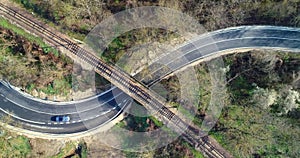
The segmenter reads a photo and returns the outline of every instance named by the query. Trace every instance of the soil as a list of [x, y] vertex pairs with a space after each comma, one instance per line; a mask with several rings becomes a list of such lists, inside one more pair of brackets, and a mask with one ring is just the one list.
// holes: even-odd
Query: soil
[[30, 139], [30, 143], [32, 150], [32, 155], [30, 156], [34, 157], [45, 158], [54, 156], [60, 153], [60, 149], [64, 147], [65, 143], [64, 141], [50, 140], [40, 139], [36, 138], [38, 139]]

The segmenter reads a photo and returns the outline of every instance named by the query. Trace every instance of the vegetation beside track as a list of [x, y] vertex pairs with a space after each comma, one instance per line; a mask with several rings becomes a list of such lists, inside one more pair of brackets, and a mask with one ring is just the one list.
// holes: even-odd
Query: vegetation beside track
[[227, 78], [228, 84], [227, 89], [229, 96], [228, 104], [224, 107], [217, 123], [210, 134], [215, 137], [222, 146], [229, 151], [236, 157], [299, 157], [299, 147], [297, 143], [300, 139], [299, 134], [300, 130], [299, 121], [300, 103], [299, 70], [300, 56], [296, 53], [292, 53], [268, 51], [249, 51], [251, 52], [230, 55], [224, 58], [226, 65], [230, 70], [227, 73]]
[[[224, 110], [217, 125], [211, 133], [216, 139], [236, 156], [240, 157], [249, 156], [264, 156], [268, 157], [281, 156], [299, 157], [298, 149], [293, 146], [298, 139], [290, 140], [296, 135], [291, 135], [291, 132], [299, 133], [298, 124], [294, 121], [299, 119], [299, 112], [297, 108], [292, 108], [293, 110], [286, 112], [287, 108], [286, 102], [290, 97], [295, 98], [296, 93], [294, 89], [290, 90], [290, 85], [285, 78], [284, 83], [277, 81], [276, 84], [267, 81], [272, 78], [274, 74], [278, 75], [293, 72], [288, 70], [284, 72], [277, 72], [270, 73], [271, 77], [258, 73], [255, 80], [258, 87], [252, 85], [253, 79], [252, 75], [257, 75], [254, 71], [245, 73], [237, 66], [233, 66], [228, 73], [228, 80], [232, 80], [228, 86], [230, 96], [228, 99], [229, 104]], [[109, 15], [128, 8], [145, 5], [158, 5], [173, 8], [189, 14], [198, 19], [200, 23], [204, 25], [207, 30], [214, 30], [231, 26], [260, 24], [271, 25], [278, 25], [300, 27], [299, 6], [299, 1], [276, 0], [254, 1], [248, 1], [242, 2], [232, 1], [206, 0], [200, 1], [188, 0], [183, 2], [178, 0], [172, 2], [167, 0], [149, 1], [131, 1], [128, 3], [121, 1], [107, 1], [107, 4], [102, 1], [87, 0], [74, 2], [68, 1], [42, 1], [14, 0], [53, 26], [75, 38], [82, 40], [85, 36], [92, 28], [96, 24]], [[106, 60], [110, 62], [115, 62], [125, 53], [128, 48], [136, 45], [130, 41], [140, 42], [134, 37], [142, 37], [151, 33], [151, 31], [146, 31], [137, 35], [132, 32], [125, 36], [117, 38], [110, 46], [106, 53]], [[204, 86], [199, 90], [200, 106], [194, 123], [201, 125], [203, 117], [205, 116], [205, 108], [209, 105], [210, 95], [209, 87], [210, 79], [207, 69], [204, 65], [200, 65], [196, 68], [201, 79], [200, 84]], [[244, 58], [248, 58], [247, 55], [238, 57], [226, 57], [225, 61], [230, 67]], [[163, 148], [153, 152], [149, 157], [153, 157], [155, 152], [164, 152], [166, 157], [168, 153], [177, 152], [176, 148]], [[276, 94], [276, 98], [274, 104], [268, 106], [266, 109], [262, 109], [260, 105], [268, 105], [259, 101], [271, 99]], [[177, 88], [167, 81], [165, 83], [172, 94], [171, 100], [175, 98]], [[293, 65], [291, 61], [293, 55], [287, 54], [279, 57], [286, 63]], [[146, 120], [137, 118], [134, 125], [144, 125]], [[265, 122], [266, 118], [270, 118], [273, 121]], [[279, 93], [282, 89], [287, 91], [284, 93]], [[135, 154], [138, 158], [143, 154]], [[266, 126], [266, 123], [271, 123], [271, 126]], [[234, 141], [239, 139], [244, 140], [239, 142]], [[286, 99], [280, 100], [280, 96]], [[267, 142], [264, 138], [270, 138]], [[154, 29], [153, 34], [158, 32]], [[175, 80], [169, 79], [170, 83]], [[262, 135], [263, 131], [268, 134]], [[237, 74], [242, 72], [242, 76]], [[249, 73], [249, 77], [244, 75]], [[127, 153], [130, 158], [131, 153]], [[278, 87], [271, 85], [280, 85]], [[253, 63], [247, 64], [251, 66]]]
[[67, 57], [59, 53], [58, 51], [44, 43], [41, 39], [28, 33], [4, 19], [0, 17], [0, 43], [1, 41], [0, 50], [0, 68], [1, 66], [0, 74], [1, 78], [10, 81], [13, 85], [21, 88], [27, 92], [38, 97], [44, 98], [48, 96], [55, 95], [67, 96], [71, 88], [71, 79], [72, 61]]

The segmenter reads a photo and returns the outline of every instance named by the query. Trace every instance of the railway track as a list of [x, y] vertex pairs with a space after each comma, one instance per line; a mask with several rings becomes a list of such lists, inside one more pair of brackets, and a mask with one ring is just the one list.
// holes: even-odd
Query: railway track
[[158, 111], [155, 115], [161, 121], [170, 128], [176, 132], [181, 133], [183, 138], [198, 150], [202, 152], [207, 156], [217, 158], [231, 157], [232, 156], [220, 147], [216, 147], [216, 144], [211, 142], [209, 136], [201, 137], [201, 130], [197, 128], [192, 127], [176, 115], [165, 106], [166, 104], [161, 97], [131, 76], [116, 67], [110, 65], [106, 63], [98, 57], [86, 50], [82, 48], [75, 43], [68, 39], [54, 33], [50, 30], [46, 28], [42, 25], [28, 18], [14, 10], [0, 3], [0, 8], [2, 16], [15, 23], [28, 31], [32, 32], [41, 37], [50, 44], [54, 46], [59, 46], [63, 47], [71, 52], [71, 53], [92, 66], [96, 72], [126, 93], [131, 97], [140, 103], [148, 109], [152, 111]]

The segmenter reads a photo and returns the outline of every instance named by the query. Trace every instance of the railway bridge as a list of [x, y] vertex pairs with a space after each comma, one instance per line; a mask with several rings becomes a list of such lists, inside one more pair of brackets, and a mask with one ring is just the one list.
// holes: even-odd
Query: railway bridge
[[230, 157], [232, 156], [219, 146], [217, 146], [211, 142], [209, 137], [201, 137], [200, 134], [202, 133], [200, 129], [196, 127], [191, 126], [176, 115], [172, 111], [167, 108], [168, 106], [166, 102], [160, 96], [140, 82], [134, 78], [118, 68], [114, 66], [108, 64], [90, 52], [82, 48], [72, 41], [68, 39], [54, 33], [50, 30], [45, 27], [41, 24], [37, 22], [0, 3], [0, 7], [1, 15], [24, 29], [41, 37], [47, 42], [54, 46], [58, 45], [67, 49], [74, 55], [79, 58], [93, 67], [96, 72], [109, 81], [128, 95], [137, 101], [141, 104], [147, 109], [151, 111], [157, 111], [154, 115], [168, 127], [176, 132], [181, 134], [184, 139], [192, 145], [198, 150], [202, 152], [209, 157]]

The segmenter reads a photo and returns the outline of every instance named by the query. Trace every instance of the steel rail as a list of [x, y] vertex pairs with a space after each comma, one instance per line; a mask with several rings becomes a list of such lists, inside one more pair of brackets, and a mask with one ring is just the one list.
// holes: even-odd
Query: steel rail
[[116, 86], [122, 90], [134, 99], [144, 105], [147, 109], [157, 111], [154, 115], [157, 117], [165, 124], [176, 132], [183, 133], [183, 138], [189, 142], [199, 150], [205, 154], [210, 157], [231, 157], [228, 153], [224, 153], [217, 150], [208, 142], [204, 139], [198, 135], [201, 131], [195, 128], [190, 126], [171, 111], [164, 106], [168, 104], [166, 104], [161, 97], [154, 92], [149, 89], [144, 85], [135, 79], [116, 67], [107, 64], [102, 60], [98, 57], [86, 50], [80, 47], [75, 43], [65, 38], [60, 37], [44, 27], [21, 14], [6, 6], [0, 3], [0, 9], [7, 15], [3, 14], [9, 19], [13, 18], [19, 25], [26, 25], [30, 31], [32, 31], [41, 35], [48, 41], [55, 44], [60, 45], [68, 50], [78, 57], [82, 60], [94, 67], [95, 72], [96, 72]]

